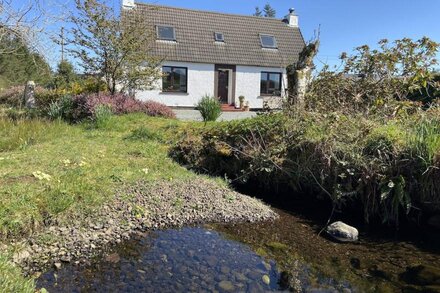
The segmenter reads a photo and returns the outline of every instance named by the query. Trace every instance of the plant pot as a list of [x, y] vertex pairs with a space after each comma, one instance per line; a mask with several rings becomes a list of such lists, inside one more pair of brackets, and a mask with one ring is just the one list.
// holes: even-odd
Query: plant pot
[[244, 109], [244, 111], [249, 111], [250, 109], [250, 107], [249, 106], [245, 106], [241, 109]]

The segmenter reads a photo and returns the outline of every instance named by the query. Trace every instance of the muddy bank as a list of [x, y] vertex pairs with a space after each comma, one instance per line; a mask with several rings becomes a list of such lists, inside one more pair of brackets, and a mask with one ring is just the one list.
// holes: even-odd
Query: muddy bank
[[276, 219], [278, 215], [259, 200], [238, 193], [205, 179], [182, 181], [162, 181], [154, 184], [142, 182], [119, 190], [114, 201], [102, 207], [93, 214], [86, 217], [75, 217], [67, 224], [50, 226], [42, 232], [17, 245], [18, 251], [14, 256], [14, 262], [21, 267], [26, 274], [38, 274], [45, 269], [51, 266], [60, 269], [64, 264], [73, 263], [77, 265], [88, 264], [91, 258], [104, 253], [114, 245], [131, 238], [134, 233], [141, 233], [148, 230], [204, 223], [216, 223], [247, 222], [251, 223]]

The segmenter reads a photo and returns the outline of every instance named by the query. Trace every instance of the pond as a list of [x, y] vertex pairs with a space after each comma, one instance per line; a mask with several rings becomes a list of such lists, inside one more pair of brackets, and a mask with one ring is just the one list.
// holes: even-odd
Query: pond
[[208, 225], [155, 231], [150, 232], [115, 247], [110, 255], [102, 259], [98, 259], [86, 266], [65, 265], [61, 270], [48, 271], [37, 280], [37, 287], [46, 289], [50, 292], [253, 292], [286, 291], [289, 286], [297, 291], [308, 292], [403, 292], [440, 292], [436, 279], [433, 284], [410, 284], [401, 278], [408, 266], [426, 264], [434, 268], [440, 268], [440, 256], [438, 252], [410, 241], [383, 241], [371, 238], [361, 233], [362, 240], [358, 243], [350, 244], [337, 243], [316, 234], [319, 227], [307, 219], [278, 209], [281, 218], [273, 222], [254, 224], [249, 223]]

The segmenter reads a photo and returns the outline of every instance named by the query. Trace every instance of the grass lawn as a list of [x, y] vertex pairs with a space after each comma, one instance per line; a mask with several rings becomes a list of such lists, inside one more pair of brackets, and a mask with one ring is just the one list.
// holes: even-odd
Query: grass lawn
[[17, 240], [41, 228], [44, 222], [55, 220], [68, 221], [71, 216], [83, 213], [90, 213], [99, 208], [102, 203], [112, 199], [115, 190], [124, 183], [130, 183], [139, 180], [155, 180], [160, 179], [175, 180], [198, 176], [175, 163], [168, 156], [168, 147], [186, 127], [202, 127], [202, 123], [187, 123], [174, 120], [148, 117], [142, 113], [123, 116], [114, 116], [103, 126], [97, 129], [90, 124], [70, 125], [63, 122], [51, 122], [40, 120], [21, 120], [15, 122], [0, 116], [0, 239], [3, 243], [3, 257], [0, 256], [0, 291], [32, 291], [32, 283], [25, 282], [18, 271], [7, 263], [11, 256], [8, 252], [7, 243], [13, 239]]

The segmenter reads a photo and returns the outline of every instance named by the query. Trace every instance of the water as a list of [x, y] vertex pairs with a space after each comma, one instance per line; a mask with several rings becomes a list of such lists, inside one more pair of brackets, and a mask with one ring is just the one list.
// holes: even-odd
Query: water
[[[113, 253], [105, 259], [97, 259], [87, 266], [66, 265], [61, 270], [45, 272], [37, 281], [37, 286], [46, 288], [51, 292], [267, 292], [284, 291], [288, 284], [298, 291], [309, 292], [440, 292], [440, 245], [430, 237], [425, 238], [415, 232], [404, 238], [377, 234], [378, 230], [366, 234], [361, 228], [360, 241], [356, 243], [338, 243], [318, 234], [325, 222], [325, 215], [317, 221], [308, 216], [276, 210], [281, 218], [273, 222], [206, 225], [202, 227], [190, 227], [149, 232], [141, 237], [124, 243], [114, 248]], [[411, 282], [403, 278], [409, 267], [414, 267], [419, 265], [430, 266], [437, 277], [426, 276], [432, 283]], [[439, 234], [432, 231], [426, 235], [435, 236]]]
[[[58, 271], [50, 271], [42, 275], [37, 281], [37, 287], [45, 288], [51, 292], [240, 292], [258, 292], [281, 291], [286, 288], [286, 274], [280, 272], [275, 261], [261, 256], [252, 250], [250, 246], [225, 238], [223, 234], [205, 227], [188, 227], [178, 230], [174, 229], [152, 232], [139, 240], [132, 240], [116, 248], [114, 253], [106, 259], [100, 260], [87, 267], [80, 267], [72, 265], [67, 266]], [[331, 279], [321, 278], [318, 285], [312, 285], [309, 280], [310, 274], [308, 267], [302, 264], [297, 264], [299, 273], [297, 277], [303, 290], [312, 292], [315, 288], [321, 288], [320, 292], [335, 292], [334, 288], [350, 287], [348, 284], [340, 284]]]

